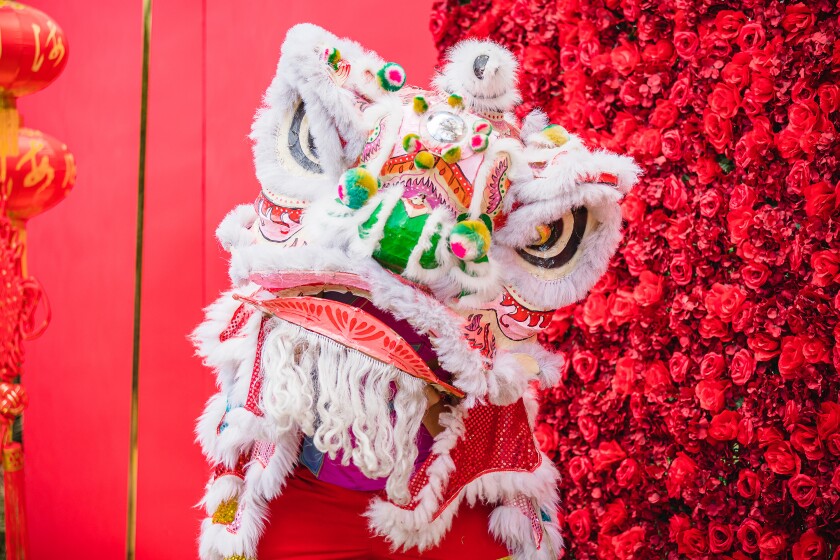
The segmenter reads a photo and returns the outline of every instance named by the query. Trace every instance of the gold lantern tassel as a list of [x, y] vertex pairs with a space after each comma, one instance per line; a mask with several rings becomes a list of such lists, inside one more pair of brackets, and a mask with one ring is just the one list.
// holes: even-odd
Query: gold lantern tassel
[[6, 160], [7, 156], [15, 156], [19, 155], [18, 139], [18, 134], [20, 123], [20, 117], [16, 107], [16, 99], [8, 94], [2, 94], [0, 97], [0, 184], [5, 184], [7, 176]]

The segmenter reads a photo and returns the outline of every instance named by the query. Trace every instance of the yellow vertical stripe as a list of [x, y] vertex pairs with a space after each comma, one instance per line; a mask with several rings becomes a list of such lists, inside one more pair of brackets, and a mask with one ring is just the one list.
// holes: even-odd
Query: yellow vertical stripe
[[138, 464], [138, 421], [141, 307], [145, 182], [149, 66], [152, 10], [152, 0], [142, 0], [143, 30], [140, 125], [137, 200], [137, 214], [135, 248], [135, 277], [133, 327], [132, 375], [131, 384], [130, 439], [130, 450], [128, 480], [126, 555], [127, 560], [134, 560], [136, 555], [137, 482]]

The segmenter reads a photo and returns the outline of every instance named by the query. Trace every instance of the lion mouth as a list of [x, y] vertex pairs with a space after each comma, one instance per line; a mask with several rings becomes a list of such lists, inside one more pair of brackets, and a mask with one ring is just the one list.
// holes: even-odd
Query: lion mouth
[[275, 295], [269, 299], [241, 296], [234, 296], [265, 313], [286, 321], [386, 364], [392, 365], [407, 374], [427, 382], [438, 390], [462, 399], [466, 393], [447, 382], [452, 376], [440, 366], [433, 344], [427, 335], [417, 332], [405, 319], [397, 319], [388, 311], [375, 306], [371, 301], [366, 281], [353, 274], [330, 272], [295, 272], [252, 278]]

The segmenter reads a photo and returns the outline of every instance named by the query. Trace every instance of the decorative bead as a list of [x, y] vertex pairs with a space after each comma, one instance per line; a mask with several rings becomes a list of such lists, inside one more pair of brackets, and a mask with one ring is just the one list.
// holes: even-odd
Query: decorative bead
[[543, 129], [542, 134], [553, 144], [558, 147], [559, 147], [569, 141], [570, 137], [569, 133], [561, 126], [559, 125], [552, 124]]
[[415, 96], [413, 102], [413, 107], [414, 111], [418, 114], [423, 114], [428, 111], [428, 103], [423, 96]]
[[419, 135], [412, 133], [406, 135], [403, 139], [402, 144], [404, 150], [408, 153], [414, 153], [420, 151], [423, 147]]
[[224, 560], [257, 560], [254, 558], [248, 557], [244, 555], [231, 555], [233, 556], [228, 556], [223, 559]]
[[403, 68], [398, 64], [391, 62], [384, 65], [376, 74], [380, 87], [387, 92], [396, 92], [402, 88], [406, 81], [406, 74]]
[[434, 155], [427, 151], [424, 150], [417, 153], [414, 158], [414, 163], [416, 168], [421, 169], [429, 169], [433, 167], [435, 163], [435, 159]]
[[463, 100], [462, 96], [456, 94], [452, 94], [447, 98], [447, 103], [452, 107], [458, 109], [463, 107]]
[[446, 150], [442, 155], [442, 159], [448, 164], [453, 164], [458, 162], [461, 158], [461, 148], [457, 145]]
[[473, 152], [481, 152], [486, 150], [489, 144], [489, 136], [484, 134], [474, 134], [470, 140], [470, 146]]
[[458, 258], [464, 261], [474, 261], [483, 257], [487, 254], [491, 241], [490, 232], [484, 221], [480, 220], [464, 220], [457, 223], [452, 230], [449, 239], [450, 248], [453, 254]]
[[238, 501], [235, 497], [220, 503], [212, 517], [212, 522], [215, 524], [227, 525], [233, 522], [238, 508]]
[[338, 186], [338, 197], [341, 202], [350, 208], [355, 209], [361, 208], [378, 190], [380, 184], [379, 179], [363, 167], [358, 167], [347, 170], [341, 177]]
[[430, 115], [426, 121], [426, 128], [431, 136], [439, 142], [443, 142], [452, 143], [460, 141], [466, 134], [466, 124], [460, 116], [447, 111], [441, 111]]
[[547, 242], [551, 235], [551, 227], [545, 224], [541, 224], [536, 226], [536, 230], [538, 235], [538, 241], [533, 245], [541, 245]]
[[489, 135], [493, 130], [493, 126], [488, 120], [484, 119], [479, 119], [474, 123], [473, 127], [473, 131], [478, 134]]

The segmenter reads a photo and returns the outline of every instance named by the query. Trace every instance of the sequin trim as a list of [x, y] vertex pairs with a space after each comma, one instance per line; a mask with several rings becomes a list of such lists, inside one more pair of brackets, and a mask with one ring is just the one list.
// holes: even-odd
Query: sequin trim
[[[445, 486], [441, 503], [431, 519], [436, 519], [455, 499], [463, 488], [481, 476], [495, 472], [522, 472], [533, 473], [541, 465], [542, 457], [537, 448], [531, 431], [523, 400], [504, 406], [480, 404], [470, 409], [464, 421], [465, 429], [463, 438], [459, 440], [449, 454], [455, 468]], [[403, 509], [414, 510], [419, 502], [419, 492], [429, 484], [428, 469], [440, 455], [431, 454], [409, 483], [412, 500], [406, 505], [397, 505]]]
[[510, 505], [516, 507], [530, 520], [532, 531], [537, 550], [540, 550], [543, 534], [542, 524], [536, 509], [534, 506], [533, 501], [519, 494], [517, 497], [509, 501], [507, 505]]
[[251, 456], [251, 459], [259, 462], [263, 468], [266, 468], [271, 458], [274, 454], [276, 447], [273, 443], [257, 440], [254, 445]]
[[220, 463], [215, 467], [213, 479], [215, 480], [223, 476], [232, 475], [244, 480], [245, 472], [245, 466], [248, 462], [250, 457], [249, 454], [241, 454], [234, 468], [228, 468], [224, 463]]
[[238, 508], [238, 501], [235, 497], [231, 499], [227, 500], [220, 503], [212, 517], [212, 522], [215, 524], [229, 525], [234, 519]]
[[228, 324], [219, 336], [220, 342], [224, 342], [239, 334], [244, 326], [255, 311], [254, 308], [243, 303], [237, 308]]
[[261, 323], [257, 343], [255, 358], [251, 376], [247, 399], [244, 408], [257, 416], [263, 416], [263, 412], [260, 408], [259, 403], [264, 375], [261, 357], [263, 347], [268, 330], [267, 326], [268, 322], [268, 316], [264, 316]]
[[245, 505], [241, 504], [238, 508], [232, 522], [229, 523], [226, 528], [228, 532], [235, 535], [241, 527], [241, 520], [243, 512]]

